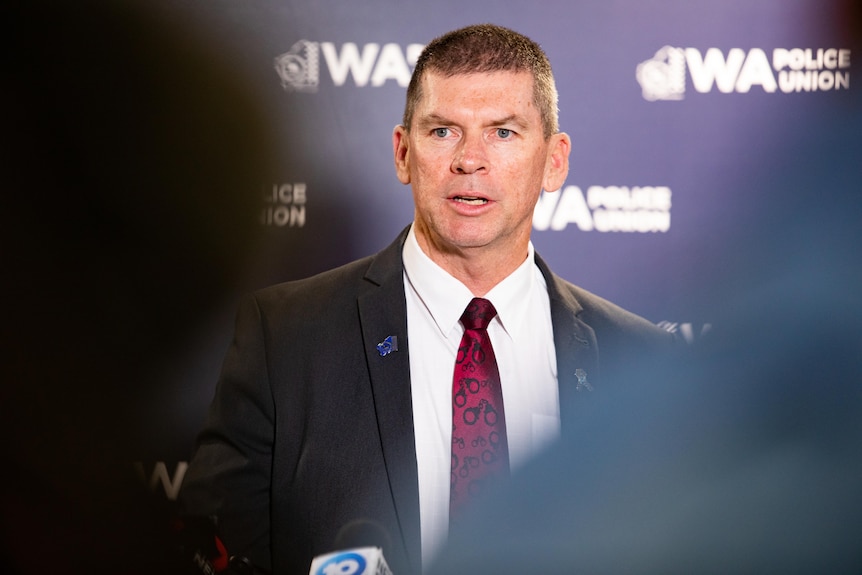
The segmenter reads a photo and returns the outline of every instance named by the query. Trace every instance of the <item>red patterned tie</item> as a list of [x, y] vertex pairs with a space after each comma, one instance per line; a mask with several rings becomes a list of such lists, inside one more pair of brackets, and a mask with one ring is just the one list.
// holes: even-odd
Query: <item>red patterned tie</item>
[[467, 502], [481, 492], [483, 484], [492, 477], [505, 476], [509, 470], [508, 450], [502, 392], [497, 362], [486, 327], [497, 313], [490, 301], [480, 298], [474, 298], [467, 307], [460, 319], [465, 329], [457, 354], [453, 380], [453, 417], [451, 467], [450, 517], [456, 519]]

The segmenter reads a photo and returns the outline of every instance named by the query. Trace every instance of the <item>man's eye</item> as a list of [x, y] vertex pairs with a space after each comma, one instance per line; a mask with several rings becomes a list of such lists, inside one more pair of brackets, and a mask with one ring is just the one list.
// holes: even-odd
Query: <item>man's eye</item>
[[449, 134], [449, 129], [447, 128], [437, 128], [433, 130], [434, 137], [435, 136], [439, 138], [444, 138], [448, 136]]
[[497, 131], [497, 136], [503, 139], [509, 138], [512, 134], [512, 131], [508, 129], [502, 128], [498, 128]]

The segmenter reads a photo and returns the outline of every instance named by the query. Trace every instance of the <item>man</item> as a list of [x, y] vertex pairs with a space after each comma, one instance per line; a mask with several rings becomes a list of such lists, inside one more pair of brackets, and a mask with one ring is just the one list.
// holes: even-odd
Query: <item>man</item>
[[522, 35], [497, 26], [483, 25], [456, 30], [431, 42], [419, 58], [408, 91], [403, 124], [394, 129], [393, 144], [397, 177], [414, 191], [415, 219], [393, 244], [376, 255], [308, 279], [264, 289], [245, 300], [239, 309], [235, 340], [228, 353], [207, 424], [185, 480], [182, 498], [187, 512], [216, 516], [227, 548], [279, 573], [306, 573], [311, 557], [337, 548], [336, 537], [355, 522], [382, 526], [385, 557], [396, 574], [419, 573], [445, 538], [448, 525], [453, 434], [453, 369], [464, 329], [459, 318], [475, 296], [490, 301], [496, 310], [487, 329], [497, 361], [505, 408], [506, 466], [516, 469], [566, 425], [565, 403], [578, 390], [603, 389], [634, 355], [659, 351], [672, 337], [650, 323], [556, 277], [534, 252], [530, 240], [533, 210], [541, 190], [558, 191], [567, 176], [570, 141], [557, 125], [557, 97], [550, 65], [540, 47]]

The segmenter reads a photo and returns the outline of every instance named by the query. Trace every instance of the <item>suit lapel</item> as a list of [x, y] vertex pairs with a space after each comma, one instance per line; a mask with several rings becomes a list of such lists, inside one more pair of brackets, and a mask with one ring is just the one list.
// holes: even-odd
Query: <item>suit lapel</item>
[[359, 314], [383, 454], [401, 533], [412, 572], [419, 572], [421, 553], [418, 480], [413, 423], [407, 336], [407, 315], [403, 281], [402, 246], [406, 233], [405, 229], [396, 241], [376, 256], [366, 272], [364, 285], [358, 298]]
[[561, 416], [561, 424], [564, 431], [571, 425], [571, 407], [577, 394], [590, 392], [593, 382], [599, 379], [598, 347], [593, 329], [578, 317], [583, 308], [559, 277], [552, 273], [547, 265], [537, 254], [536, 263], [545, 278], [549, 296], [556, 354]]
[[[402, 246], [407, 233], [406, 228], [393, 243], [374, 258], [365, 275], [365, 282], [358, 297], [358, 306], [382, 449], [405, 551], [413, 572], [420, 572], [421, 556], [418, 480], [412, 410], [407, 333], [407, 316], [403, 280]], [[564, 429], [569, 425], [568, 408], [576, 394], [586, 392], [579, 375], [588, 382], [598, 380], [598, 352], [594, 331], [578, 317], [582, 308], [564, 282], [550, 271], [546, 263], [536, 254], [536, 263], [546, 280], [549, 295], [556, 353], [562, 424]], [[385, 354], [377, 347], [391, 337], [390, 344], [397, 340], [397, 349]]]

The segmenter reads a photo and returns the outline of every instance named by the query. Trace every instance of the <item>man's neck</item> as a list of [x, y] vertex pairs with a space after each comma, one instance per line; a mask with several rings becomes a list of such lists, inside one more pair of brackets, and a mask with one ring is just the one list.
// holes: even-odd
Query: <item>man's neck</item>
[[499, 246], [492, 247], [488, 246], [465, 248], [449, 249], [433, 244], [423, 234], [417, 233], [416, 238], [421, 249], [429, 258], [444, 270], [462, 283], [477, 297], [482, 297], [519, 267], [523, 263], [529, 252], [528, 246], [529, 238], [520, 246], [504, 249]]

